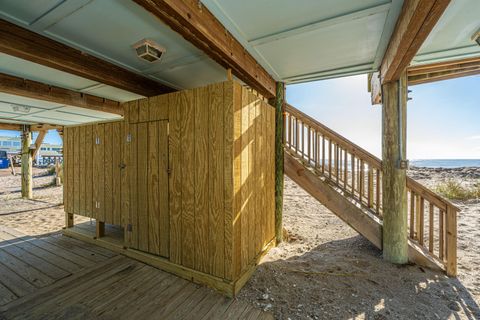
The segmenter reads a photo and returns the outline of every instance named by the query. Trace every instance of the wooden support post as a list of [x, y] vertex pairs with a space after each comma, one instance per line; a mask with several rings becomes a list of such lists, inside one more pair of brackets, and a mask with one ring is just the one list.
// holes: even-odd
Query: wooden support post
[[71, 213], [69, 213], [65, 212], [65, 226], [66, 228], [70, 228], [74, 226], [74, 215]]
[[283, 224], [282, 220], [283, 212], [283, 201], [284, 179], [284, 120], [285, 94], [285, 84], [281, 82], [277, 82], [276, 87], [276, 96], [273, 104], [275, 108], [275, 127], [276, 125], [275, 134], [275, 235], [277, 244], [281, 243], [283, 239]]
[[103, 237], [104, 237], [105, 233], [105, 222], [102, 222], [98, 220], [96, 220], [96, 237], [97, 239]]
[[47, 131], [45, 130], [43, 130], [38, 132], [38, 135], [35, 141], [35, 148], [32, 152], [32, 158], [35, 159], [41, 147], [41, 145], [43, 142], [45, 135], [46, 137]]
[[404, 264], [408, 262], [407, 214], [406, 166], [406, 111], [407, 91], [406, 74], [404, 72], [398, 81], [393, 81], [382, 85], [383, 97], [382, 122], [382, 156], [383, 160], [382, 169], [383, 177], [382, 181], [383, 193], [383, 257], [388, 261], [399, 264]]
[[446, 252], [446, 258], [447, 262], [446, 267], [447, 275], [454, 277], [457, 275], [457, 211], [453, 207], [449, 205], [446, 212], [446, 239], [447, 243]]
[[22, 184], [21, 186], [22, 198], [31, 199], [32, 197], [32, 155], [30, 151], [30, 147], [32, 139], [31, 132], [29, 126], [24, 126], [22, 133], [22, 151], [21, 168]]

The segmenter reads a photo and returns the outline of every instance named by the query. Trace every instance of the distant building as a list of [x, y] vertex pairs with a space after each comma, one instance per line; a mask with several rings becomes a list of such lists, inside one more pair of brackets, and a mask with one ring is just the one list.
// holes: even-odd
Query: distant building
[[[62, 160], [63, 156], [62, 150], [64, 146], [55, 144], [43, 143], [40, 147], [35, 159], [37, 164], [43, 164], [54, 163], [56, 157]], [[20, 154], [21, 149], [21, 138], [19, 137], [0, 136], [0, 150], [4, 150], [10, 155]]]

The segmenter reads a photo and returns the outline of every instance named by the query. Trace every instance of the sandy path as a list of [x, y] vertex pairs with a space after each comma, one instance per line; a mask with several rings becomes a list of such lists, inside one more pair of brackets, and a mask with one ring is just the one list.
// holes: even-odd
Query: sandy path
[[479, 303], [480, 299], [480, 248], [480, 220], [479, 203], [460, 204], [463, 211], [459, 219], [459, 278], [451, 279], [442, 274], [414, 266], [397, 267], [382, 260], [380, 251], [359, 235], [289, 179], [287, 177], [285, 188], [284, 225], [297, 239], [271, 250], [264, 259], [262, 264], [240, 294], [240, 299], [248, 300], [267, 310], [272, 310], [278, 319], [480, 319]]

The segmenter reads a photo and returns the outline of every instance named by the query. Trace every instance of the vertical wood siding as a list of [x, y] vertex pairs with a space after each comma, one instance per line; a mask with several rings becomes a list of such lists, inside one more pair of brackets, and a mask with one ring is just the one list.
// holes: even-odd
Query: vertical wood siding
[[[131, 223], [132, 232], [125, 232], [127, 246], [168, 258], [171, 262], [221, 278], [235, 281], [251, 266], [254, 260], [274, 237], [274, 109], [248, 89], [232, 81], [125, 103], [125, 121], [65, 129], [65, 171], [66, 175], [65, 194], [66, 211], [92, 217], [108, 223], [126, 226]], [[80, 192], [75, 192], [78, 177]], [[95, 143], [100, 137], [100, 144]]]

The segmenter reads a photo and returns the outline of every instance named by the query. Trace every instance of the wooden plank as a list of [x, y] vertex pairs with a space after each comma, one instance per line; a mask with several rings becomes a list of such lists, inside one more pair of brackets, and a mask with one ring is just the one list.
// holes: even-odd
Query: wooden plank
[[93, 133], [94, 128], [91, 124], [85, 127], [85, 215], [89, 217], [93, 217], [94, 208], [95, 208], [93, 201], [93, 166], [94, 168], [93, 159], [93, 148], [95, 140]]
[[138, 227], [137, 229], [138, 235], [138, 249], [144, 251], [148, 251], [149, 239], [148, 230], [149, 232], [148, 203], [148, 191], [149, 193], [148, 184], [148, 123], [139, 123], [137, 127], [137, 137], [138, 135], [137, 144], [138, 145], [137, 154], [138, 159], [137, 166], [138, 195], [137, 212], [136, 210]]
[[80, 266], [51, 252], [46, 250], [31, 243], [32, 238], [28, 237], [16, 236], [2, 232], [1, 235], [2, 242], [7, 243], [12, 247], [14, 246], [19, 248], [27, 252], [53, 264], [70, 273], [77, 272], [80, 268]]
[[149, 99], [147, 98], [142, 99], [138, 100], [139, 111], [138, 112], [138, 121], [141, 122], [145, 122], [149, 120]]
[[399, 17], [385, 54], [380, 68], [381, 72], [381, 84], [393, 81], [398, 80], [417, 52], [449, 4], [451, 0], [428, 0], [424, 1], [414, 0], [408, 0], [404, 2], [401, 13]]
[[209, 130], [209, 92], [208, 88], [200, 88], [194, 90], [195, 98], [195, 155], [195, 245], [195, 269], [204, 272], [209, 272], [209, 208], [210, 204], [209, 199], [209, 182], [211, 174], [209, 170], [210, 147]]
[[104, 137], [103, 141], [104, 149], [104, 212], [105, 219], [104, 222], [111, 224], [113, 224], [113, 199], [112, 195], [113, 191], [113, 123], [104, 123]]
[[246, 88], [242, 86], [242, 91], [241, 110], [239, 111], [241, 115], [241, 134], [240, 139], [241, 143], [241, 175], [240, 182], [241, 210], [240, 214], [241, 218], [241, 231], [242, 229], [241, 238], [241, 270], [243, 271], [248, 264], [249, 255], [249, 251], [248, 247], [249, 243], [249, 227], [248, 214], [249, 206], [248, 208], [249, 188], [248, 184], [249, 172], [249, 163], [251, 155], [249, 147], [249, 138], [248, 134], [249, 126], [249, 115], [248, 96], [248, 92]]
[[196, 165], [194, 156], [195, 152], [195, 134], [195, 104], [193, 92], [190, 89], [179, 94], [177, 102], [181, 113], [180, 136], [181, 154], [180, 159], [182, 191], [181, 205], [182, 211], [181, 215], [182, 249], [182, 265], [191, 268], [194, 266], [195, 251], [195, 216], [195, 169]]
[[2, 277], [0, 281], [2, 285], [6, 287], [13, 293], [17, 296], [20, 297], [34, 292], [36, 289], [34, 285], [24, 279], [19, 275], [7, 267], [0, 263], [0, 273]]
[[159, 239], [160, 243], [159, 245], [160, 255], [169, 258], [170, 242], [170, 223], [169, 200], [169, 178], [168, 174], [169, 170], [169, 125], [168, 121], [159, 121], [158, 126], [158, 130], [159, 136], [158, 140], [159, 158], [159, 192], [158, 196], [159, 206]]
[[233, 162], [233, 196], [234, 194], [233, 224], [233, 278], [239, 277], [242, 270], [242, 214], [243, 210], [242, 197], [242, 159], [243, 155], [242, 136], [242, 112], [243, 108], [242, 101], [242, 88], [238, 83], [233, 82], [233, 141], [233, 151], [234, 155]]
[[86, 214], [86, 202], [85, 193], [86, 195], [85, 188], [85, 177], [86, 179], [85, 170], [85, 162], [86, 158], [85, 151], [85, 128], [86, 127], [82, 126], [78, 128], [79, 132], [79, 157], [78, 166], [79, 188], [78, 196], [79, 198], [79, 209], [78, 214], [85, 216]]
[[57, 280], [65, 277], [71, 274], [46, 260], [43, 259], [34, 254], [23, 249], [19, 247], [15, 246], [15, 241], [10, 241], [2, 239], [0, 245], [0, 249], [12, 256], [19, 259], [24, 263], [33, 267], [41, 272], [53, 280]]
[[181, 179], [182, 175], [181, 158], [181, 140], [180, 142], [181, 125], [180, 93], [175, 93], [170, 95], [169, 96], [169, 115], [170, 125], [169, 148], [169, 166], [170, 170], [169, 185], [170, 223], [170, 251], [170, 261], [177, 264], [181, 264], [182, 260], [182, 232], [181, 227], [182, 209], [181, 205], [182, 191], [182, 183]]
[[96, 212], [95, 217], [98, 221], [105, 222], [105, 169], [104, 167], [105, 163], [104, 159], [105, 139], [104, 135], [105, 131], [104, 124], [97, 124], [95, 127], [96, 137], [98, 144], [95, 144], [94, 151], [95, 170], [94, 171], [96, 190], [94, 188], [94, 194], [97, 207], [95, 211]]
[[73, 155], [73, 193], [74, 197], [73, 199], [74, 203], [73, 212], [75, 214], [79, 214], [80, 204], [80, 192], [81, 194], [80, 185], [80, 131], [80, 127], [76, 127], [72, 129], [74, 133], [73, 146], [74, 150]]
[[107, 61], [100, 59], [80, 50], [78, 50], [34, 32], [28, 30], [0, 18], [0, 52], [52, 68], [105, 84], [131, 92], [146, 96], [151, 96], [174, 91], [174, 90], [162, 84], [133, 72], [120, 67]]
[[453, 277], [457, 276], [457, 212], [453, 207], [449, 206], [447, 207], [446, 216], [446, 254], [447, 262], [446, 267], [447, 275]]
[[17, 299], [17, 296], [9, 289], [0, 282], [0, 306], [7, 304], [16, 299]]
[[160, 230], [159, 221], [160, 217], [159, 180], [159, 156], [160, 152], [159, 147], [159, 124], [156, 120], [148, 123], [148, 221], [148, 252], [158, 255], [160, 254], [160, 243], [159, 234]]
[[160, 96], [155, 96], [150, 98], [149, 101], [149, 120], [151, 121], [162, 120], [168, 120], [169, 118], [169, 108], [168, 95], [158, 95]]
[[194, 1], [180, 1], [168, 0], [162, 1], [134, 0], [136, 2], [162, 21], [216, 61], [226, 69], [231, 69], [233, 74], [266, 97], [270, 98], [275, 96], [275, 81], [268, 73], [243, 47], [205, 6], [201, 5]]
[[253, 240], [254, 244], [255, 257], [259, 251], [260, 252], [263, 244], [262, 233], [262, 217], [264, 213], [261, 203], [261, 153], [261, 139], [262, 131], [260, 115], [261, 102], [260, 98], [254, 95], [255, 99], [253, 107], [254, 107], [252, 126], [254, 129], [254, 138], [253, 151], [254, 155], [253, 168], [253, 185], [254, 201], [253, 203], [255, 210], [253, 214], [254, 236]]
[[[125, 120], [122, 124], [121, 141], [122, 154], [121, 165], [123, 169], [121, 171], [121, 217], [125, 232], [124, 233], [124, 243], [126, 247], [131, 246], [131, 233], [128, 226], [131, 222], [130, 215], [130, 195], [131, 197], [130, 187], [131, 179], [130, 181], [131, 163], [131, 134], [129, 121]], [[129, 110], [126, 107], [125, 110]]]
[[138, 207], [138, 188], [137, 173], [138, 139], [137, 124], [132, 124], [132, 122], [129, 126], [129, 161], [128, 165], [129, 189], [129, 220], [128, 224], [130, 224], [131, 230], [129, 233], [129, 245], [134, 248], [138, 248], [138, 213], [137, 215]]
[[[38, 288], [49, 285], [55, 281], [39, 270], [2, 250], [0, 250], [0, 262], [4, 267], [9, 268], [11, 272], [15, 273], [24, 279], [23, 281], [26, 281], [32, 285]], [[2, 279], [4, 275], [2, 271]]]
[[[123, 111], [119, 102], [85, 93], [54, 86], [47, 84], [0, 73], [0, 91], [9, 94], [19, 96], [66, 105], [97, 111], [105, 112], [122, 115]], [[11, 128], [6, 130], [21, 130], [14, 127]]]
[[113, 122], [112, 138], [112, 142], [113, 146], [112, 151], [112, 195], [112, 211], [113, 215], [112, 224], [119, 225], [124, 225], [122, 221], [122, 197], [121, 199], [122, 191], [122, 164], [123, 138], [122, 140], [123, 135], [122, 132], [123, 122]]
[[[32, 153], [32, 158], [35, 159], [37, 154], [40, 149], [47, 131], [43, 130], [44, 131], [39, 131], [37, 136], [35, 140], [35, 148]], [[2, 84], [3, 85], [2, 81], [0, 79], [0, 88]], [[1, 92], [1, 87], [0, 90]]]
[[247, 239], [248, 246], [247, 265], [255, 256], [255, 217], [256, 211], [255, 205], [256, 193], [252, 193], [255, 187], [255, 174], [254, 170], [255, 160], [255, 128], [254, 124], [255, 114], [255, 103], [256, 97], [249, 91], [247, 91], [247, 109], [248, 125], [247, 133], [249, 157], [248, 160], [248, 174], [246, 186], [248, 194], [246, 205], [247, 210], [246, 214], [248, 229], [248, 241]]
[[224, 136], [223, 127], [224, 123], [223, 84], [214, 84], [209, 87], [209, 104], [210, 110], [209, 117], [209, 153], [210, 157], [208, 165], [209, 175], [209, 196], [208, 200], [210, 204], [209, 209], [209, 244], [210, 268], [209, 273], [222, 278], [224, 277], [224, 238], [224, 218], [224, 165], [223, 161], [224, 155]]
[[234, 159], [234, 92], [233, 81], [223, 83], [223, 94], [224, 116], [223, 122], [224, 148], [223, 162], [224, 174], [224, 243], [225, 252], [224, 256], [225, 264], [224, 262], [225, 268], [224, 277], [229, 280], [233, 280], [233, 237], [234, 209], [233, 205], [234, 199], [234, 167], [233, 165]]

